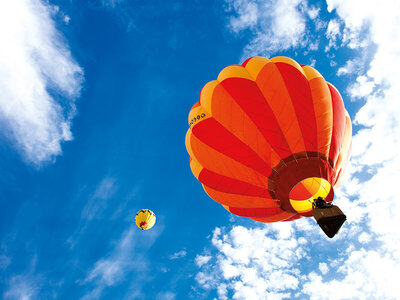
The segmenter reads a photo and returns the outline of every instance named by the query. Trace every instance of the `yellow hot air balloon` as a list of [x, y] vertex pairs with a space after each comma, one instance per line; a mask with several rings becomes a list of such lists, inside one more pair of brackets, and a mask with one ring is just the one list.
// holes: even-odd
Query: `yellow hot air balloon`
[[156, 217], [154, 213], [151, 210], [147, 209], [143, 209], [139, 211], [138, 211], [135, 218], [136, 225], [141, 229], [143, 230], [147, 230], [153, 227], [156, 221]]

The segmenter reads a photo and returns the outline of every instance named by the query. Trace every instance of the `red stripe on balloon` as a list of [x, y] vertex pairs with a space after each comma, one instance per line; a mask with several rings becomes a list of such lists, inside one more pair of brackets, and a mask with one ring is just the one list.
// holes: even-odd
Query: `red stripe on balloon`
[[305, 76], [296, 68], [288, 64], [279, 62], [275, 64], [280, 72], [289, 94], [296, 114], [299, 126], [301, 130], [306, 151], [318, 151], [317, 129], [316, 120], [310, 88], [309, 83]]
[[328, 84], [331, 96], [332, 101], [333, 113], [333, 123], [332, 121], [333, 126], [332, 133], [331, 144], [329, 152], [329, 160], [332, 166], [335, 166], [340, 152], [340, 147], [341, 147], [344, 135], [346, 121], [345, 114], [345, 109], [343, 101], [340, 95], [335, 88]]
[[254, 81], [241, 78], [229, 78], [222, 81], [221, 84], [253, 122], [257, 127], [262, 135], [271, 146], [271, 147], [282, 159], [292, 154], [288, 144], [274, 114], [257, 85]]
[[246, 182], [242, 181], [219, 174], [216, 173], [204, 168], [200, 173], [198, 179], [200, 182], [209, 187], [218, 191], [235, 194], [251, 196], [263, 197], [271, 199], [271, 196], [266, 188], [255, 186]]
[[256, 171], [268, 178], [272, 170], [270, 166], [265, 161], [259, 157], [257, 153], [255, 152], [213, 118], [208, 118], [195, 125], [192, 130], [192, 134], [205, 144], [219, 152]]

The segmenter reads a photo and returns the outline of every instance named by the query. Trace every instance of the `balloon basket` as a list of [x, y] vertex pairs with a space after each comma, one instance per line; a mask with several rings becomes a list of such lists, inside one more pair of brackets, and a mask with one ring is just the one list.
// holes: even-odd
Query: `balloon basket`
[[333, 238], [337, 233], [343, 224], [346, 220], [346, 216], [343, 213], [338, 206], [332, 205], [333, 206], [321, 208], [314, 207], [312, 211], [315, 219], [318, 224], [324, 232], [329, 238]]

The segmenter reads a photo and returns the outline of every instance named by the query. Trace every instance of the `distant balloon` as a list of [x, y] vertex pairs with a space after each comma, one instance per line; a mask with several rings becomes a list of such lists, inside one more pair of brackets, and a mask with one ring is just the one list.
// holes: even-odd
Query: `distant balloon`
[[352, 129], [350, 117], [346, 110], [342, 99], [336, 88], [325, 80], [319, 72], [310, 66], [302, 65], [287, 57], [276, 57], [269, 59], [262, 57], [252, 57], [240, 65], [231, 65], [222, 70], [217, 79], [206, 84], [200, 94], [200, 99], [192, 108], [189, 114], [189, 129], [186, 136], [186, 145], [190, 158], [190, 164], [193, 174], [202, 184], [207, 194], [231, 213], [261, 222], [291, 221], [306, 216], [312, 216], [312, 204], [315, 198], [321, 197], [328, 203], [332, 202], [335, 188], [339, 186], [347, 163], [350, 157]]
[[153, 227], [156, 221], [156, 217], [154, 213], [150, 210], [148, 209], [141, 209], [136, 215], [135, 220], [136, 224], [139, 228], [143, 230], [147, 230]]

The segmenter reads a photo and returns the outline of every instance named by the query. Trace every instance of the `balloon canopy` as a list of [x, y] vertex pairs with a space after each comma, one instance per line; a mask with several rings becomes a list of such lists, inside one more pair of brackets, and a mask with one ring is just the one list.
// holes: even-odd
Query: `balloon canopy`
[[143, 209], [136, 213], [135, 222], [138, 227], [143, 230], [147, 230], [153, 227], [156, 221], [156, 217], [154, 213], [151, 210], [147, 209]]
[[241, 65], [231, 65], [222, 70], [217, 79], [206, 84], [200, 94], [200, 99], [192, 108], [189, 114], [189, 129], [186, 136], [186, 147], [189, 154], [191, 170], [195, 176], [202, 184], [207, 194], [231, 213], [261, 222], [291, 221], [306, 216], [312, 216], [312, 204], [314, 199], [321, 197], [330, 204], [334, 197], [334, 191], [340, 184], [345, 168], [350, 156], [352, 130], [350, 117], [346, 110], [342, 99], [336, 88], [325, 80], [319, 72], [310, 66], [302, 65], [287, 57], [276, 57], [269, 59], [262, 57], [251, 57]]

